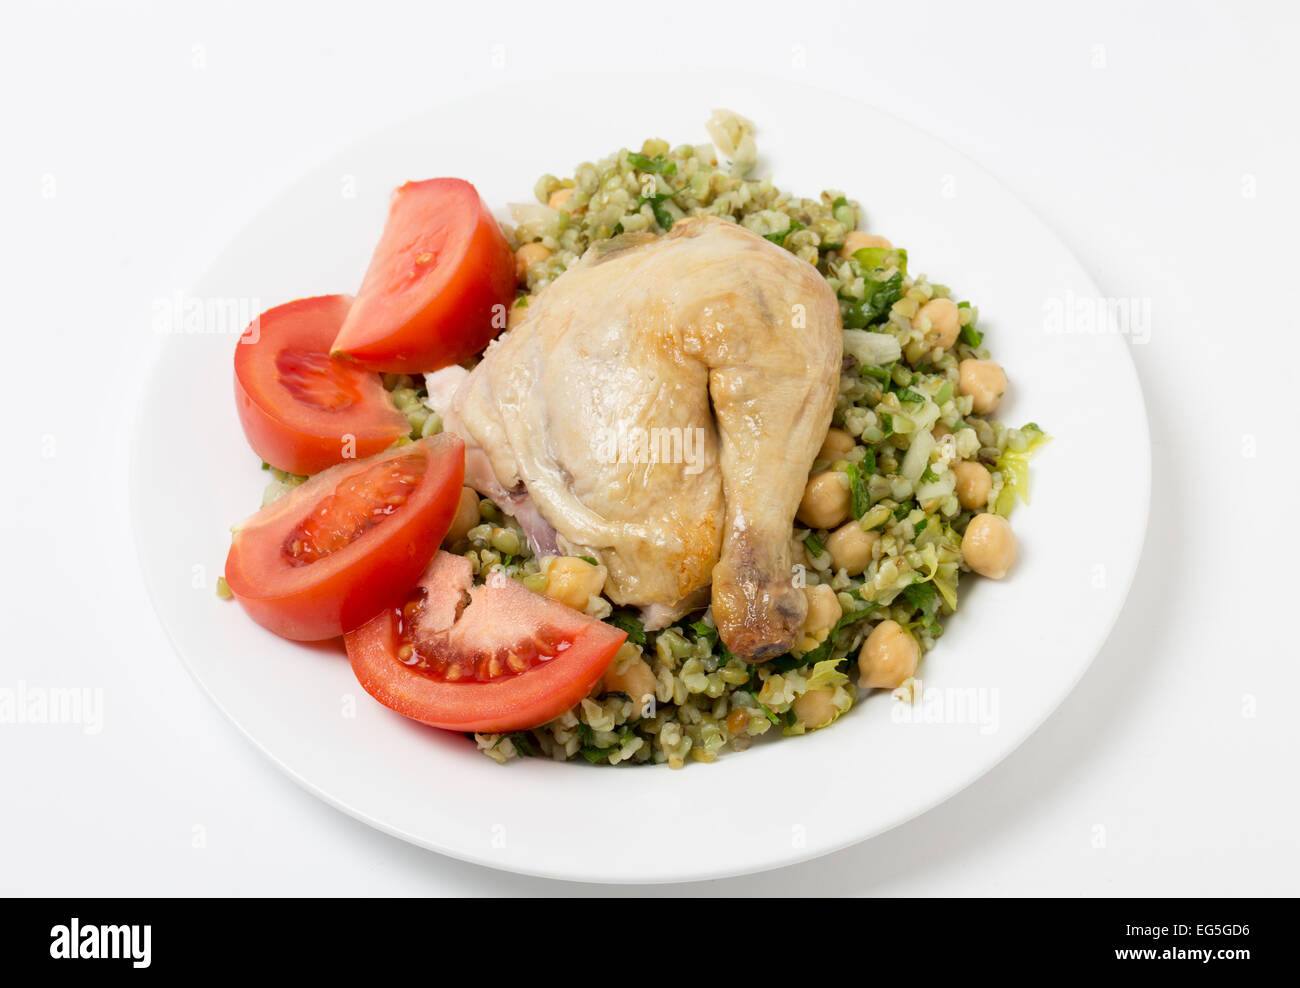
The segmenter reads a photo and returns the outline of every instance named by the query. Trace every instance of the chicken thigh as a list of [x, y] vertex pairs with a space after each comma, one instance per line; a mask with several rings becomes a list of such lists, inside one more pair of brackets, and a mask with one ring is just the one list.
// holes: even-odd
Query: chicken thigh
[[597, 244], [530, 303], [523, 320], [491, 347], [475, 370], [431, 379], [431, 402], [469, 446], [467, 483], [522, 514], [533, 545], [598, 557], [610, 573], [604, 592], [617, 604], [641, 607], [650, 626], [660, 626], [710, 602], [722, 641], [737, 655], [755, 662], [786, 652], [798, 639], [807, 604], [791, 572], [792, 522], [814, 457], [828, 430], [837, 392], [843, 345], [839, 309], [833, 292], [814, 267], [738, 225], [705, 217], [679, 221], [666, 236], [624, 235]]

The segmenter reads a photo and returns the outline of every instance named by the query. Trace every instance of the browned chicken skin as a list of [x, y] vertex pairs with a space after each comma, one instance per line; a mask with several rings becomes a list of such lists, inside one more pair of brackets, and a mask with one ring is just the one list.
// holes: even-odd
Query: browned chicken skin
[[531, 302], [524, 319], [488, 351], [478, 368], [434, 400], [448, 427], [461, 433], [470, 445], [482, 486], [527, 498], [562, 550], [597, 556], [610, 570], [605, 592], [615, 603], [643, 608], [650, 626], [662, 626], [710, 600], [721, 638], [733, 653], [755, 662], [783, 653], [798, 640], [807, 605], [792, 576], [791, 527], [810, 467], [829, 426], [837, 392], [842, 346], [840, 314], [832, 289], [812, 266], [738, 225], [703, 217], [680, 221], [663, 238], [634, 234], [599, 243]]

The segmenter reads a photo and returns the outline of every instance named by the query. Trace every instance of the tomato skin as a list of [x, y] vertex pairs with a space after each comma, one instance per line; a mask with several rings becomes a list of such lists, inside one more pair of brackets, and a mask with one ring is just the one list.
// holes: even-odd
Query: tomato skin
[[[351, 297], [336, 295], [302, 299], [273, 308], [259, 316], [255, 333], [246, 332], [235, 348], [234, 385], [237, 411], [250, 446], [266, 463], [292, 474], [311, 475], [343, 461], [345, 450], [362, 459], [382, 451], [411, 429], [408, 420], [394, 405], [377, 375], [342, 360], [328, 358], [328, 349], [351, 306]], [[294, 373], [283, 365], [287, 357], [302, 368], [313, 362], [322, 372], [305, 371], [303, 377], [327, 397], [347, 402], [347, 407], [327, 408], [302, 399], [300, 387], [295, 393]]]
[[[558, 614], [565, 613], [572, 631], [572, 643], [565, 651], [523, 674], [492, 682], [450, 682], [434, 679], [410, 668], [397, 657], [399, 642], [399, 611], [390, 607], [345, 637], [346, 649], [355, 675], [366, 692], [393, 711], [430, 726], [464, 732], [498, 733], [537, 727], [556, 718], [585, 698], [607, 670], [612, 659], [627, 637], [625, 632], [542, 597]], [[518, 593], [532, 594], [520, 586]], [[476, 596], [485, 588], [475, 587]], [[476, 599], [469, 607], [481, 606]]]
[[475, 188], [461, 179], [443, 178], [407, 183], [395, 191], [385, 229], [352, 307], [330, 350], [374, 370], [419, 374], [456, 364], [481, 351], [504, 326], [504, 312], [513, 300], [516, 281], [514, 256], [498, 225]]
[[[252, 516], [237, 528], [226, 562], [225, 578], [235, 597], [254, 621], [283, 638], [302, 641], [328, 640], [355, 629], [381, 611], [402, 601], [437, 550], [458, 507], [464, 471], [464, 443], [456, 436], [444, 434], [390, 450], [363, 461], [351, 461], [326, 470]], [[424, 475], [402, 505], [341, 549], [309, 565], [291, 566], [284, 558], [283, 543], [305, 520], [316, 517], [320, 503], [345, 481], [377, 465], [412, 455], [427, 457]]]

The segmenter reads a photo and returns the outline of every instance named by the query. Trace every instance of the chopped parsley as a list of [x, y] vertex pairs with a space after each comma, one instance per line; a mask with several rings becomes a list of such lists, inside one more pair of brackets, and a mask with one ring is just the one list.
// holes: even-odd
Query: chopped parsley
[[882, 389], [888, 385], [891, 378], [890, 366], [874, 366], [860, 368], [860, 375], [871, 378], [876, 381], [881, 385]]
[[521, 757], [535, 757], [537, 752], [526, 732], [515, 732], [507, 735], [507, 737]]
[[866, 476], [858, 464], [849, 464], [845, 470], [850, 482], [853, 515], [855, 519], [859, 519], [870, 509], [870, 497], [867, 485]]
[[775, 233], [763, 234], [764, 238], [778, 245], [784, 247], [785, 243], [789, 236], [798, 231], [805, 229], [805, 226], [797, 220], [791, 219], [790, 225], [786, 230]]
[[925, 614], [932, 614], [937, 605], [938, 595], [937, 591], [931, 582], [927, 582], [910, 584], [902, 590], [903, 597], [913, 606]]
[[666, 232], [672, 229], [675, 217], [661, 204], [664, 200], [671, 199], [674, 193], [659, 193], [648, 196], [639, 196], [637, 202], [638, 207], [649, 202], [657, 224]]
[[617, 610], [610, 615], [607, 622], [627, 632], [628, 640], [638, 645], [644, 646], [647, 642], [646, 632], [643, 623], [629, 610]]
[[844, 315], [844, 328], [865, 328], [884, 319], [892, 307], [903, 295], [903, 283], [906, 277], [907, 255], [906, 250], [885, 248], [864, 248], [855, 252], [853, 257], [866, 277], [862, 300], [851, 300]]
[[698, 620], [689, 625], [699, 639], [705, 639], [711, 642], [717, 640], [718, 634], [717, 629], [709, 625], [702, 620]]
[[676, 163], [662, 155], [651, 157], [638, 152], [629, 152], [627, 156], [628, 163], [638, 170], [647, 173], [665, 175], [675, 175], [677, 170]]

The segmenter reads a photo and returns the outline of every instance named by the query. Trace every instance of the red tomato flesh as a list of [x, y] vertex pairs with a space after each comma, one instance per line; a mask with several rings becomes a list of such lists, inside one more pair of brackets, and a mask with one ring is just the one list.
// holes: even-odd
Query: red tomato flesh
[[362, 687], [374, 698], [404, 716], [438, 728], [491, 733], [527, 729], [555, 719], [590, 693], [627, 637], [625, 632], [528, 590], [505, 575], [492, 576], [486, 584], [473, 587], [469, 560], [440, 551], [404, 605], [386, 609], [345, 639], [349, 660]]
[[395, 372], [422, 373], [457, 364], [481, 350], [505, 325], [506, 308], [513, 299], [516, 281], [514, 257], [499, 227], [474, 187], [461, 179], [445, 178], [407, 183], [395, 191], [387, 223], [352, 308], [333, 341], [330, 353], [348, 358], [367, 368]]
[[282, 637], [304, 641], [329, 639], [353, 630], [384, 609], [401, 603], [430, 561], [449, 528], [460, 499], [464, 469], [464, 443], [457, 437], [446, 433], [324, 471], [252, 516], [236, 529], [224, 572], [231, 591], [254, 620]]
[[348, 296], [334, 295], [299, 300], [269, 310], [239, 339], [234, 360], [236, 405], [249, 445], [266, 463], [293, 474], [312, 475], [348, 458], [363, 458], [381, 451], [411, 430], [406, 417], [395, 407], [379, 376], [348, 361], [330, 357], [328, 351], [352, 304]]

